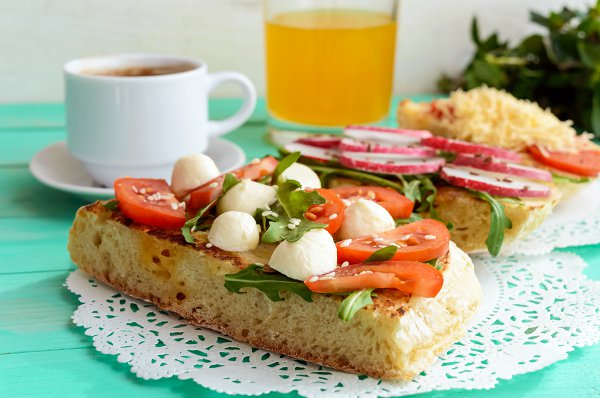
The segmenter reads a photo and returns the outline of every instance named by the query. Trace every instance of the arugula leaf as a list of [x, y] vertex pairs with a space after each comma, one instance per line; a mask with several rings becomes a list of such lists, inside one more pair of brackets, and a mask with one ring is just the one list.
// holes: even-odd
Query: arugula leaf
[[259, 264], [253, 264], [234, 274], [227, 274], [224, 276], [225, 280], [224, 286], [229, 292], [240, 294], [244, 294], [239, 290], [246, 287], [255, 288], [263, 292], [271, 301], [280, 301], [284, 300], [279, 293], [282, 291], [288, 291], [297, 295], [308, 302], [312, 302], [312, 293], [304, 283], [287, 277], [279, 273], [266, 273], [263, 266]]
[[590, 181], [591, 180], [587, 177], [569, 177], [553, 173], [552, 172], [552, 177], [554, 182], [561, 182], [578, 183], [576, 184], [582, 183], [586, 183]]
[[273, 173], [271, 181], [272, 184], [277, 184], [280, 175], [301, 157], [301, 152], [297, 151], [288, 155], [281, 160], [276, 167]]
[[338, 308], [338, 317], [343, 321], [347, 321], [351, 320], [358, 310], [373, 303], [371, 295], [374, 289], [370, 288], [353, 292], [344, 299], [340, 304]]
[[[275, 243], [284, 240], [294, 242], [298, 240], [307, 232], [312, 229], [328, 227], [327, 225], [306, 220], [304, 214], [310, 206], [317, 204], [324, 204], [326, 201], [316, 190], [308, 192], [301, 189], [300, 184], [294, 180], [286, 180], [278, 185], [277, 195], [278, 201], [273, 207], [272, 212], [276, 212], [277, 216], [269, 215], [263, 217], [262, 223], [265, 227], [268, 220], [268, 228], [261, 238], [262, 243]], [[296, 224], [292, 223], [291, 218], [293, 218], [301, 221]]]
[[196, 243], [192, 235], [192, 228], [195, 229], [202, 225], [204, 215], [212, 208], [219, 198], [217, 198], [203, 208], [199, 210], [196, 216], [186, 221], [185, 225], [181, 229], [183, 237], [187, 243]]
[[411, 201], [416, 203], [416, 202], [421, 200], [421, 192], [420, 190], [421, 180], [417, 179], [415, 179], [411, 181], [406, 183], [403, 188], [403, 194]]
[[241, 182], [240, 181], [235, 175], [229, 173], [225, 175], [224, 180], [222, 186], [222, 192], [220, 196], [222, 196], [230, 189], [234, 186]]
[[409, 218], [401, 219], [397, 219], [395, 220], [396, 226], [402, 225], [409, 224], [416, 221], [423, 220], [423, 217], [417, 213], [412, 213], [410, 217]]
[[346, 177], [370, 184], [391, 188], [399, 192], [403, 192], [403, 187], [402, 185], [384, 178], [370, 173], [336, 167], [307, 164], [312, 170], [319, 174], [324, 187], [328, 186], [327, 181], [334, 176], [339, 176]]
[[434, 258], [436, 259], [433, 259], [425, 262], [431, 265], [433, 267], [438, 270], [441, 270], [441, 265], [437, 265], [438, 258]]
[[504, 210], [504, 205], [487, 193], [471, 190], [467, 190], [471, 193], [481, 199], [489, 203], [491, 212], [490, 227], [486, 241], [486, 245], [489, 253], [493, 256], [497, 256], [500, 252], [504, 238], [504, 230], [512, 228], [512, 221], [506, 217]]
[[392, 259], [396, 253], [398, 249], [398, 247], [394, 245], [390, 245], [380, 249], [372, 253], [364, 262], [387, 261]]
[[114, 199], [102, 204], [103, 207], [108, 210], [116, 210], [118, 207], [119, 201], [115, 199]]

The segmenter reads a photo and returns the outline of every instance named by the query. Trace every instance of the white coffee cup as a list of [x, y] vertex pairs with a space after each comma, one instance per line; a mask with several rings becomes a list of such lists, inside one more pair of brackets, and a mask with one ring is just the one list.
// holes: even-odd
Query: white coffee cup
[[[237, 72], [219, 72], [209, 74], [206, 63], [189, 57], [153, 54], [122, 54], [74, 60], [64, 65], [67, 138], [69, 152], [83, 163], [96, 183], [111, 187], [114, 179], [124, 176], [162, 178], [169, 180], [172, 164], [182, 155], [206, 150], [210, 137], [224, 134], [240, 126], [250, 117], [256, 102], [256, 91], [249, 79]], [[244, 101], [239, 111], [231, 117], [220, 121], [208, 120], [208, 98], [211, 91], [223, 82], [235, 82], [242, 88]], [[139, 74], [135, 76], [117, 75], [122, 73]]]

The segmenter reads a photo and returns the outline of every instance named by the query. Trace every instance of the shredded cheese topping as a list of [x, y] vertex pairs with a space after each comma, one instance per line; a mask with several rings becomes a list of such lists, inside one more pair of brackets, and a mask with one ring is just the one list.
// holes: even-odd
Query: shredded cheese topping
[[452, 134], [453, 138], [478, 143], [513, 149], [519, 151], [533, 144], [541, 144], [550, 149], [559, 149], [564, 150], [577, 147], [576, 132], [572, 126], [572, 121], [561, 121], [547, 109], [543, 109], [533, 102], [518, 99], [506, 92], [487, 87], [481, 87], [467, 91], [458, 90], [451, 94], [449, 100], [439, 100], [440, 104], [450, 105], [450, 109], [442, 110], [443, 117], [439, 121], [440, 126]]

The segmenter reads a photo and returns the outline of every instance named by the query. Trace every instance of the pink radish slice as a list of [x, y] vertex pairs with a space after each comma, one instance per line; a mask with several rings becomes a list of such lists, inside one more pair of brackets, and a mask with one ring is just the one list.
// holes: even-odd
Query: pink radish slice
[[407, 130], [368, 126], [347, 126], [344, 130], [344, 134], [345, 136], [359, 140], [364, 140], [381, 143], [403, 145], [418, 144], [420, 140], [431, 136], [431, 132], [420, 130]]
[[309, 137], [302, 137], [295, 141], [295, 142], [311, 146], [328, 149], [333, 148], [337, 148], [342, 138], [342, 137], [338, 136], [328, 135], [317, 135]]
[[436, 155], [436, 151], [433, 149], [428, 147], [411, 145], [409, 146], [402, 146], [366, 141], [360, 141], [350, 138], [343, 138], [339, 145], [339, 151], [358, 152], [387, 153], [407, 154], [427, 157]]
[[326, 161], [337, 160], [338, 153], [337, 149], [329, 149], [312, 146], [296, 142], [284, 146], [284, 149], [290, 153], [299, 151], [305, 157], [322, 161]]
[[550, 197], [551, 191], [548, 186], [523, 179], [499, 173], [492, 173], [473, 168], [460, 166], [453, 166], [449, 165], [442, 168], [440, 175], [444, 180], [453, 185], [489, 193], [488, 194], [511, 197]]
[[459, 166], [466, 166], [498, 173], [502, 173], [537, 180], [548, 181], [552, 181], [552, 174], [545, 170], [533, 167], [524, 166], [519, 164], [511, 163], [498, 159], [494, 159], [493, 157], [476, 155], [458, 154], [452, 164]]
[[476, 144], [468, 142], [440, 137], [434, 137], [426, 138], [421, 141], [421, 144], [445, 151], [449, 152], [460, 153], [477, 154], [491, 156], [497, 158], [520, 162], [520, 156], [515, 152], [500, 148], [480, 144]]
[[443, 166], [445, 162], [444, 158], [434, 157], [420, 157], [408, 155], [388, 154], [359, 153], [351, 152], [343, 152], [340, 156], [339, 160], [342, 165], [346, 167], [365, 171], [383, 174], [420, 174], [437, 172]]

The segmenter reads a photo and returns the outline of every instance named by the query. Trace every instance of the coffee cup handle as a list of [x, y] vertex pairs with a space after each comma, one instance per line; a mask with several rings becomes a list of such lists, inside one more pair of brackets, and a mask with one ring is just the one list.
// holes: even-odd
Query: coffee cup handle
[[214, 136], [222, 135], [235, 129], [242, 125], [245, 121], [249, 119], [256, 105], [256, 91], [251, 81], [245, 76], [237, 72], [229, 71], [215, 72], [208, 75], [208, 89], [209, 93], [222, 83], [231, 81], [238, 84], [243, 89], [243, 103], [241, 108], [231, 117], [217, 121], [209, 120], [208, 125], [209, 135]]

